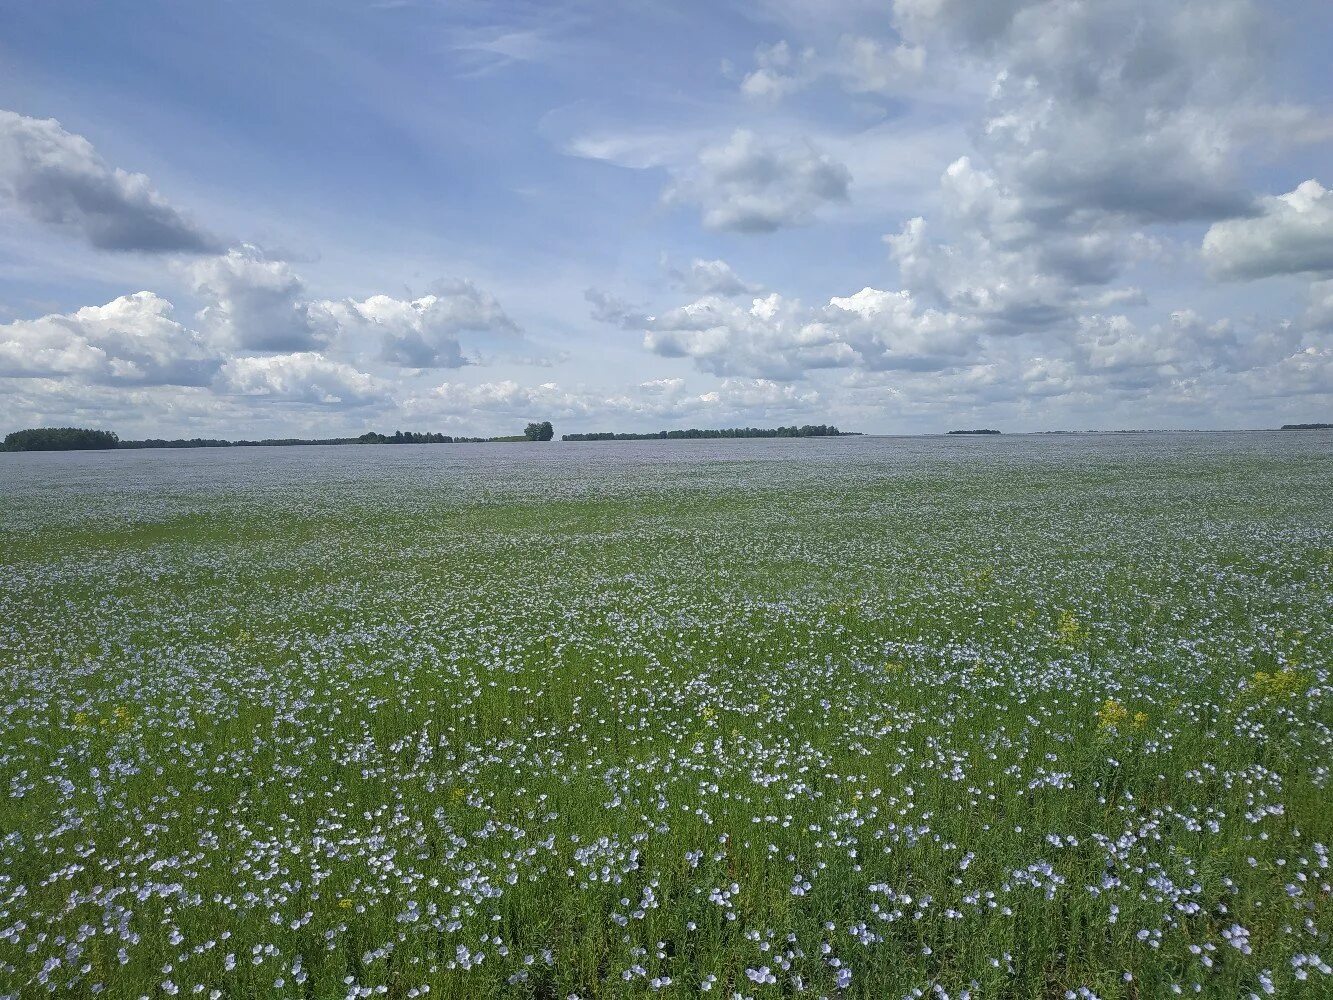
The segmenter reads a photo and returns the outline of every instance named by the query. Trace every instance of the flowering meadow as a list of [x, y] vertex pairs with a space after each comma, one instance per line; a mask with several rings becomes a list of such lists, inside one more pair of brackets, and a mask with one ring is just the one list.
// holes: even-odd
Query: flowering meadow
[[1333, 624], [1333, 438], [1298, 434], [426, 446], [0, 456], [0, 996], [278, 998], [965, 997], [1087, 998], [1333, 996]]

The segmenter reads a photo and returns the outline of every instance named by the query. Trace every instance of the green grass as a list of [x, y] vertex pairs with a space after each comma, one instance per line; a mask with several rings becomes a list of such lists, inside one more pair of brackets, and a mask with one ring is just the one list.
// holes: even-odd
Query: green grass
[[889, 997], [937, 989], [951, 996], [1058, 997], [1083, 986], [1100, 997], [1245, 996], [1269, 979], [1280, 995], [1330, 995], [1332, 978], [1304, 956], [1332, 957], [1329, 882], [1333, 527], [1328, 456], [1176, 453], [1137, 458], [912, 464], [703, 463], [443, 481], [423, 475], [355, 476], [296, 486], [225, 483], [203, 492], [109, 488], [94, 495], [16, 489], [4, 498], [0, 746], [0, 995], [138, 996], [343, 997], [368, 988], [388, 997], [608, 997], [708, 995]]

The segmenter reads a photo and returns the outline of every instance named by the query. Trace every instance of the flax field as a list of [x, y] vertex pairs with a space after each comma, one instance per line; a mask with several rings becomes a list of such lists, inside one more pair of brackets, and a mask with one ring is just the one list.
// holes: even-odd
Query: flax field
[[1333, 435], [1289, 433], [309, 448], [0, 457], [0, 997], [413, 998], [1095, 998], [1333, 996], [1333, 676]]

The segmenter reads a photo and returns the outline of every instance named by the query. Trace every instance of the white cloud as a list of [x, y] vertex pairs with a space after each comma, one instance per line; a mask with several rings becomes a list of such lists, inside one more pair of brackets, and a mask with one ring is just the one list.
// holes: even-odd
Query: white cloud
[[1225, 220], [1213, 224], [1204, 237], [1202, 251], [1210, 270], [1221, 278], [1252, 279], [1281, 274], [1310, 273], [1333, 274], [1333, 193], [1311, 178], [1287, 194], [1261, 199], [1256, 217]]
[[689, 140], [675, 131], [640, 130], [608, 133], [600, 132], [573, 136], [564, 142], [564, 152], [571, 156], [610, 163], [629, 169], [647, 169], [666, 166], [677, 161], [681, 147]]
[[810, 223], [825, 204], [846, 201], [851, 178], [847, 168], [806, 141], [774, 144], [743, 128], [734, 132], [726, 142], [703, 149], [693, 167], [679, 171], [664, 195], [668, 203], [698, 205], [705, 228], [757, 234]]
[[589, 288], [584, 291], [584, 298], [591, 306], [590, 315], [595, 320], [628, 329], [640, 329], [648, 320], [646, 314], [621, 298], [599, 289]]
[[760, 46], [755, 53], [756, 68], [744, 77], [741, 84], [741, 93], [750, 98], [760, 100], [777, 100], [808, 85], [818, 73], [814, 49], [807, 49], [795, 54], [786, 40], [769, 45]]
[[201, 324], [218, 342], [234, 349], [282, 352], [301, 351], [317, 346], [319, 339], [303, 298], [303, 282], [285, 261], [268, 259], [256, 246], [244, 245], [232, 249], [222, 256], [206, 258], [191, 265], [189, 272], [196, 291], [209, 302], [198, 317]]
[[808, 47], [796, 53], [785, 40], [757, 49], [755, 57], [756, 68], [743, 77], [740, 87], [742, 94], [753, 100], [772, 103], [812, 86], [824, 79], [834, 79], [849, 95], [897, 94], [919, 80], [924, 69], [925, 51], [917, 46], [886, 41], [868, 35], [844, 34], [833, 48], [823, 55]]
[[893, 45], [868, 36], [845, 35], [840, 39], [834, 70], [846, 90], [853, 94], [890, 94], [900, 89], [904, 83], [918, 80], [924, 69], [925, 52], [922, 48], [901, 43]]
[[[348, 362], [370, 353], [392, 366], [439, 367], [463, 363], [456, 336], [459, 330], [518, 331], [496, 300], [467, 282], [441, 283], [439, 293], [405, 301], [382, 295], [360, 300], [304, 301], [302, 283], [285, 262], [268, 259], [254, 247], [240, 247], [221, 257], [200, 260], [185, 270], [197, 289], [213, 302], [199, 313], [202, 332], [176, 322], [172, 303], [149, 291], [123, 296], [103, 305], [0, 325], [0, 378], [91, 388], [97, 385], [208, 387], [219, 397], [261, 403], [268, 401], [333, 406], [360, 406], [390, 400], [395, 385]], [[362, 351], [367, 334], [378, 342], [378, 351]], [[282, 350], [290, 345], [324, 345], [322, 350]]]
[[514, 63], [543, 61], [552, 57], [557, 48], [546, 35], [536, 30], [525, 29], [508, 31], [476, 31], [461, 39], [454, 47], [455, 51], [473, 54], [480, 57], [470, 68], [470, 75], [479, 75]]
[[458, 338], [461, 332], [516, 334], [519, 330], [495, 298], [468, 281], [457, 281], [444, 285], [440, 292], [408, 301], [378, 294], [363, 300], [329, 300], [313, 303], [311, 309], [319, 321], [333, 324], [344, 342], [355, 341], [369, 335], [379, 337], [381, 361], [416, 368], [456, 368], [467, 364]]
[[808, 409], [822, 402], [819, 392], [761, 378], [725, 378], [704, 392], [691, 392], [682, 378], [665, 378], [646, 381], [625, 392], [608, 392], [583, 388], [567, 389], [554, 382], [525, 386], [511, 379], [470, 385], [444, 382], [425, 398], [412, 401], [412, 408], [419, 413], [446, 413], [457, 417], [484, 415], [516, 422], [539, 419], [569, 419], [607, 421], [606, 429], [622, 429], [611, 425], [616, 419], [674, 421], [693, 419], [712, 421], [708, 426], [721, 426], [717, 421], [768, 419]]
[[519, 328], [493, 296], [466, 280], [440, 282], [437, 292], [408, 300], [380, 294], [361, 299], [307, 300], [304, 283], [286, 261], [270, 259], [259, 248], [244, 244], [222, 256], [197, 261], [188, 269], [196, 290], [211, 303], [198, 314], [201, 325], [220, 343], [234, 350], [282, 352], [332, 350], [358, 357], [374, 355], [382, 362], [412, 368], [452, 368], [467, 364], [459, 339], [460, 333], [519, 334]]
[[909, 37], [928, 39], [942, 35], [983, 51], [1003, 37], [1009, 30], [1017, 13], [1024, 8], [1040, 5], [1045, 0], [892, 0], [893, 15], [900, 30]]
[[802, 390], [792, 385], [762, 378], [748, 379], [731, 378], [723, 380], [719, 388], [705, 393], [698, 397], [701, 410], [716, 407], [726, 412], [758, 411], [764, 414], [775, 414], [804, 411], [820, 402], [820, 394], [814, 390]]
[[[1155, 326], [1105, 312], [1147, 303], [1143, 288], [1116, 286], [1128, 268], [1162, 254], [1162, 243], [1142, 227], [1197, 219], [1215, 223], [1206, 247], [1219, 273], [1328, 272], [1324, 191], [1303, 186], [1302, 208], [1271, 198], [1258, 219], [1245, 218], [1254, 204], [1235, 174], [1239, 155], [1248, 143], [1317, 141], [1328, 133], [1307, 108], [1270, 102], [1265, 87], [1265, 20], [1252, 0], [1183, 0], [1166, 10], [1151, 0], [1101, 0], [1095, 3], [1036, 0], [894, 0], [891, 31], [844, 31], [835, 67], [815, 47], [786, 44], [761, 49], [743, 88], [756, 97], [780, 97], [837, 73], [845, 90], [856, 90], [853, 70], [876, 90], [908, 82], [921, 58], [928, 78], [984, 73], [992, 80], [969, 156], [955, 158], [937, 188], [939, 211], [911, 219], [886, 239], [910, 301], [906, 319], [878, 297], [880, 334], [845, 334], [823, 316], [759, 326], [752, 316], [717, 322], [714, 308], [697, 309], [672, 324], [673, 311], [650, 323], [649, 346], [722, 372], [762, 364], [775, 376], [830, 365], [868, 372], [884, 367], [937, 367], [957, 381], [967, 372], [1025, 378], [1010, 351], [1049, 351], [1046, 386], [1079, 383], [1081, 392], [1138, 391], [1177, 380], [1250, 370], [1295, 347], [1295, 325], [1271, 324], [1245, 336], [1226, 323], [1205, 323], [1184, 309]], [[1309, 329], [1322, 322], [1323, 309], [1316, 299], [1302, 324]], [[1264, 129], [1273, 120], [1293, 126]]]
[[895, 8], [901, 27], [925, 40], [942, 39], [990, 65], [996, 74], [978, 142], [990, 168], [1036, 212], [1059, 215], [1093, 210], [1145, 222], [1215, 219], [1245, 213], [1250, 201], [1234, 177], [1233, 162], [1240, 132], [1262, 102], [1262, 81], [1257, 54], [1262, 47], [1263, 23], [1251, 0], [1182, 0], [1167, 10], [1148, 0], [1104, 0], [1098, 3], [974, 2], [899, 0]]
[[937, 370], [955, 366], [977, 352], [975, 326], [957, 314], [922, 308], [908, 291], [887, 292], [868, 287], [848, 297], [832, 297], [823, 317], [854, 350], [866, 368], [882, 370]]
[[296, 352], [276, 355], [233, 357], [221, 367], [215, 386], [218, 392], [277, 401], [339, 407], [361, 406], [383, 401], [389, 392], [386, 383], [347, 364], [331, 360], [316, 352]]
[[673, 377], [649, 380], [639, 384], [638, 388], [643, 394], [653, 397], [677, 397], [685, 391], [686, 384], [684, 379]]
[[[1143, 331], [1125, 316], [1081, 316], [1073, 345], [1079, 373], [1102, 378], [1115, 388], [1150, 388], [1162, 381], [1190, 373], [1202, 365], [1211, 365], [1212, 355], [1199, 352], [1197, 340], [1187, 335], [1200, 325], [1195, 316], [1177, 315], [1170, 329], [1156, 327]], [[1224, 335], [1229, 331], [1223, 325], [1217, 332]]]
[[761, 286], [743, 281], [725, 260], [695, 258], [687, 267], [681, 268], [666, 265], [667, 272], [675, 286], [696, 295], [720, 295], [725, 296], [754, 295], [761, 291]]
[[[1087, 302], [1084, 287], [1112, 277], [1122, 246], [1105, 235], [1089, 234], [1065, 236], [1052, 233], [1047, 241], [1006, 245], [988, 236], [983, 228], [970, 229], [955, 244], [933, 239], [925, 219], [911, 219], [900, 233], [885, 238], [906, 286], [919, 296], [951, 312], [977, 319], [991, 334], [1014, 335], [1041, 330], [1072, 319]], [[1127, 294], [1123, 289], [1114, 298]]]
[[78, 234], [98, 249], [121, 251], [209, 253], [220, 249], [219, 241], [194, 223], [157, 193], [147, 176], [108, 166], [86, 138], [65, 131], [55, 119], [37, 119], [0, 109], [0, 195], [34, 219]]
[[1224, 399], [1227, 388], [1248, 390], [1264, 372], [1279, 381], [1287, 377], [1280, 372], [1292, 368], [1291, 358], [1320, 351], [1319, 338], [1287, 322], [1256, 329], [1243, 327], [1228, 319], [1209, 320], [1190, 308], [1171, 311], [1166, 321], [1143, 326], [1122, 315], [1094, 315], [1080, 317], [1077, 328], [1068, 338], [1068, 356], [1087, 393], [1109, 399], [1117, 393], [1159, 394], [1184, 385], [1209, 387]]
[[[929, 59], [972, 65], [993, 74], [982, 120], [974, 132], [975, 154], [956, 159], [941, 178], [939, 217], [913, 219], [887, 239], [905, 285], [923, 300], [980, 321], [991, 334], [1023, 334], [1072, 326], [1088, 311], [1144, 298], [1142, 290], [1109, 287], [1132, 264], [1157, 251], [1157, 241], [1141, 232], [1144, 225], [1195, 220], [1219, 221], [1214, 232], [1243, 232], [1252, 201], [1234, 177], [1237, 151], [1255, 136], [1254, 123], [1266, 117], [1261, 61], [1263, 25], [1251, 0], [1185, 0], [1166, 11], [1146, 0], [1104, 0], [1098, 3], [1051, 3], [1044, 0], [895, 0], [894, 23], [907, 42], [925, 47]], [[1283, 106], [1283, 121], [1303, 116], [1302, 109]]]
[[908, 291], [888, 292], [866, 287], [852, 296], [832, 298], [823, 309], [810, 310], [776, 293], [754, 299], [748, 308], [720, 296], [706, 296], [649, 319], [643, 346], [664, 357], [689, 357], [700, 370], [719, 375], [743, 375], [786, 380], [797, 380], [817, 369], [847, 367], [877, 370], [896, 369], [936, 370], [961, 363], [975, 348], [975, 336], [969, 323], [959, 316], [931, 309], [921, 309]]
[[173, 304], [151, 292], [143, 291], [116, 299], [104, 305], [84, 307], [66, 315], [52, 315], [0, 325], [0, 377], [32, 377], [71, 376], [94, 382], [130, 384], [206, 385], [221, 361], [196, 334], [172, 319]]
[[747, 375], [788, 380], [801, 378], [811, 370], [849, 365], [855, 360], [851, 349], [826, 328], [811, 323], [799, 303], [774, 294], [754, 301], [748, 308], [720, 296], [703, 297], [652, 318], [644, 337], [644, 348], [664, 357], [688, 357], [698, 369], [718, 375]]
[[[520, 192], [535, 228], [520, 235], [514, 213], [497, 226], [428, 233], [418, 190], [384, 199], [359, 241], [370, 255], [396, 237], [395, 266], [370, 257], [348, 278], [348, 248], [330, 245], [305, 276], [250, 245], [226, 251], [139, 176], [107, 165], [88, 141], [55, 123], [0, 113], [0, 204], [105, 249], [211, 251], [176, 265], [202, 300], [167, 301], [147, 291], [76, 311], [0, 324], [0, 377], [31, 413], [99, 406], [129, 424], [134, 404], [211, 408], [231, 422], [337, 420], [328, 407], [390, 405], [401, 419], [503, 417], [501, 428], [542, 417], [604, 426], [717, 426], [805, 410], [813, 420], [862, 412], [867, 429], [885, 428], [880, 412], [1028, 414], [1030, 427], [1051, 423], [1042, 413], [1089, 413], [1088, 424], [1140, 423], [1174, 411], [1214, 424], [1287, 391], [1313, 408], [1327, 390], [1333, 311], [1333, 195], [1314, 180], [1278, 197], [1251, 197], [1244, 177], [1291, 174], [1284, 150], [1331, 135], [1328, 116], [1267, 91], [1269, 10], [1253, 0], [764, 0], [748, 12], [769, 44], [730, 79], [744, 94], [697, 88], [689, 61], [646, 59], [633, 93], [569, 102], [541, 122], [552, 149], [662, 174], [613, 177], [603, 166], [568, 161], [541, 176], [488, 157], [507, 143], [473, 145], [482, 199], [458, 219], [482, 218], [502, 192]], [[26, 223], [1, 227], [0, 278], [17, 290], [4, 315], [71, 292], [45, 273], [69, 265], [89, 287], [152, 288], [154, 261], [61, 247]], [[559, 75], [567, 44], [521, 22], [445, 35], [453, 71], [483, 73], [530, 60]], [[426, 294], [396, 291], [443, 258], [483, 267], [500, 258], [519, 269], [545, 265], [515, 279], [504, 303], [536, 317], [553, 339], [506, 352], [521, 332], [494, 295], [461, 281]], [[828, 217], [849, 221], [843, 259], [800, 259], [799, 238], [741, 242], [730, 236], [809, 224]], [[577, 295], [594, 273], [619, 275], [630, 301], [594, 288], [585, 293], [593, 317], [639, 335], [581, 340]], [[664, 184], [663, 198], [724, 236], [690, 243], [672, 218], [634, 208]], [[1305, 275], [1309, 300], [1289, 280], [1240, 289], [1204, 283], [1203, 264], [1219, 279]], [[586, 246], [537, 245], [562, 219], [587, 221]], [[316, 190], [307, 190], [281, 225], [324, 225]], [[1309, 92], [1303, 43], [1282, 80]], [[585, 387], [609, 371], [626, 374], [624, 390]], [[492, 363], [507, 365], [489, 376], [438, 371]], [[411, 133], [434, 149], [443, 137], [412, 123]], [[865, 235], [889, 231], [887, 262]], [[806, 254], [834, 253], [827, 229]], [[319, 231], [281, 237], [317, 245]], [[275, 219], [259, 191], [252, 210]], [[769, 284], [791, 274], [783, 295]], [[386, 165], [404, 183], [415, 174]], [[37, 244], [27, 260], [18, 240]]]
[[597, 398], [584, 393], [562, 390], [556, 382], [548, 382], [533, 386], [523, 386], [512, 379], [472, 385], [446, 382], [432, 390], [432, 396], [445, 411], [458, 414], [484, 413], [509, 415], [517, 419], [530, 420], [589, 415], [596, 410]]
[[1333, 345], [1306, 347], [1265, 368], [1247, 373], [1243, 385], [1253, 395], [1262, 398], [1280, 398], [1296, 396], [1333, 394]]
[[1303, 326], [1307, 329], [1333, 334], [1333, 280], [1312, 282], [1309, 291], [1309, 306], [1301, 320]]

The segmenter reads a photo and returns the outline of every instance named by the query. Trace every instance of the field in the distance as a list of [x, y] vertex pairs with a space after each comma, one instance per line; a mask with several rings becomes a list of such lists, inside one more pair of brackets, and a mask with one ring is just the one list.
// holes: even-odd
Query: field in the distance
[[1327, 434], [293, 449], [266, 452], [0, 456], [0, 997], [365, 997], [999, 997], [1324, 996], [1332, 994], [1333, 768], [1333, 454]]

